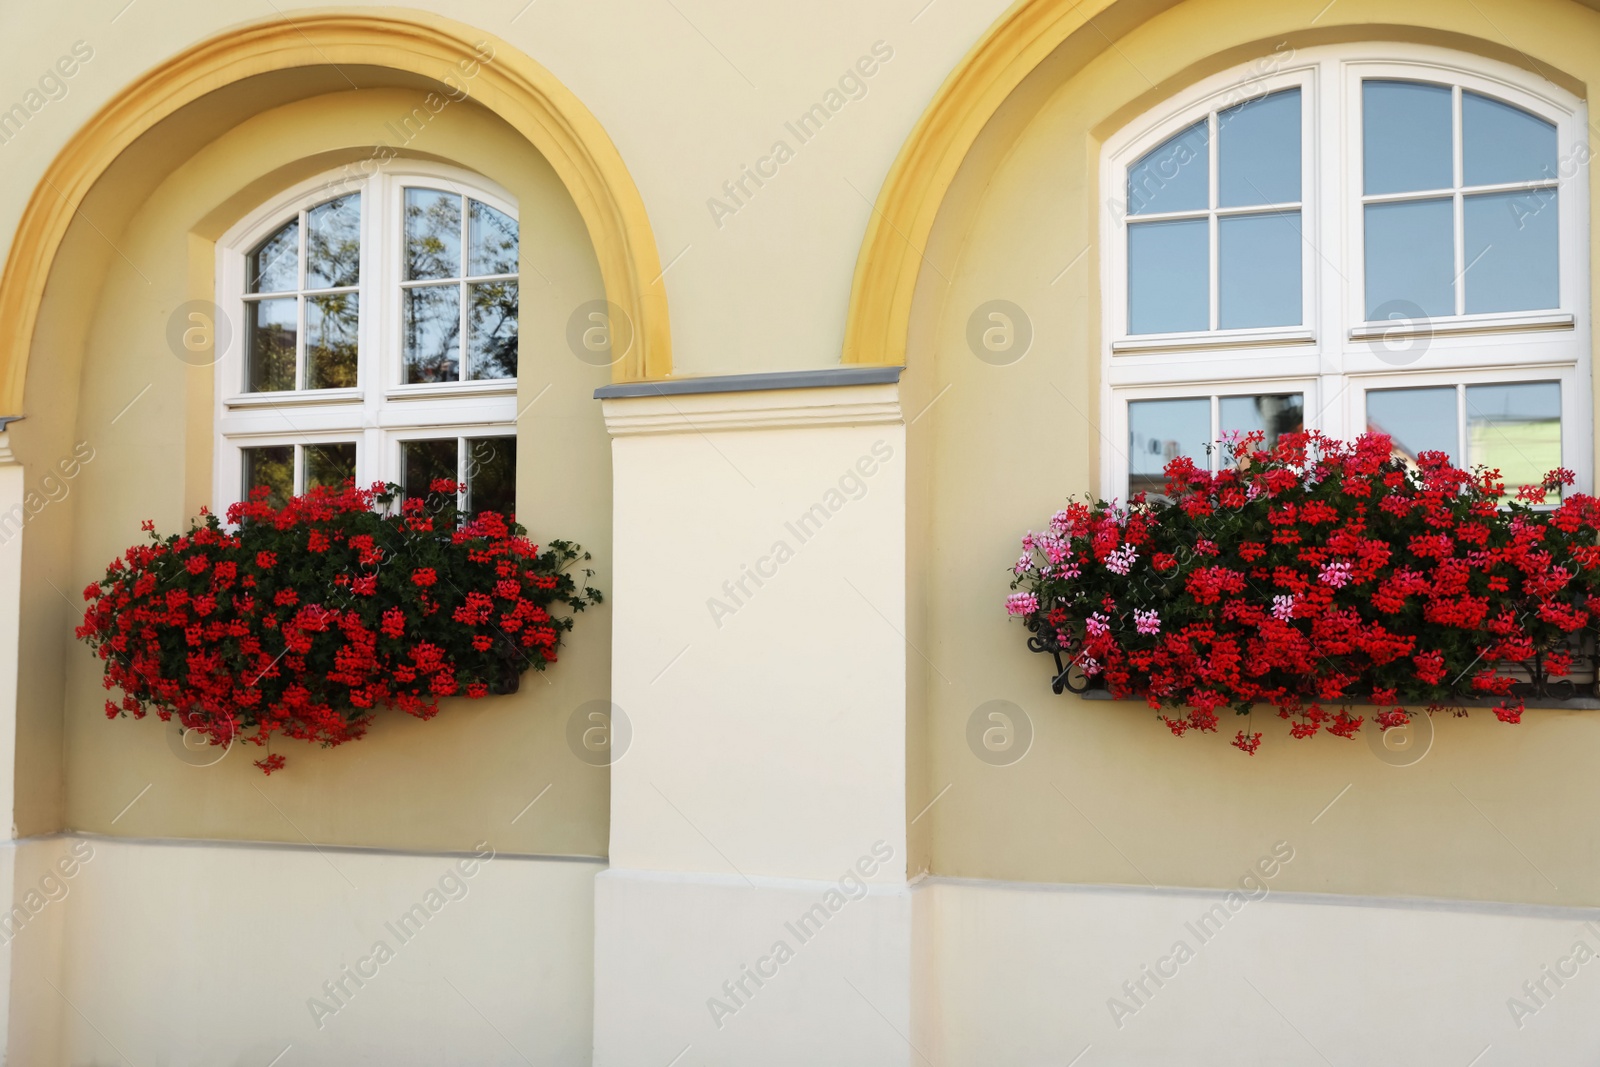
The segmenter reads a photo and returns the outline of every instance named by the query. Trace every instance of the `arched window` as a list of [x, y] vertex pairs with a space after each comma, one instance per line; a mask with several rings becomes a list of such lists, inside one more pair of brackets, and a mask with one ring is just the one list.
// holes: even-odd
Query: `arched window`
[[1104, 496], [1161, 491], [1164, 463], [1180, 454], [1206, 463], [1205, 444], [1231, 432], [1315, 429], [1347, 439], [1369, 428], [1389, 432], [1400, 455], [1445, 451], [1455, 462], [1499, 468], [1511, 488], [1565, 465], [1590, 485], [1587, 139], [1584, 104], [1553, 84], [1515, 68], [1439, 49], [1372, 45], [1279, 52], [1207, 81], [1132, 124], [1104, 146], [1102, 181], [1112, 195], [1103, 219], [1104, 420], [1111, 445], [1102, 465]]
[[451, 168], [411, 162], [369, 172], [332, 174], [301, 184], [241, 221], [219, 243], [217, 290], [221, 313], [218, 339], [215, 495], [218, 511], [263, 485], [277, 502], [317, 485], [390, 481], [421, 492], [437, 477], [465, 482], [465, 508], [514, 510], [516, 385], [518, 350], [518, 224], [511, 198], [479, 177]]

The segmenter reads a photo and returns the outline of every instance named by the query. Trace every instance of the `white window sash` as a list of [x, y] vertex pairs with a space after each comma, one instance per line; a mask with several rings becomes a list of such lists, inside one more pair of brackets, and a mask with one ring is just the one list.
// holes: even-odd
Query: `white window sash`
[[[1589, 160], [1585, 103], [1521, 68], [1434, 47], [1386, 43], [1283, 51], [1201, 81], [1106, 140], [1101, 156], [1100, 187], [1109, 194], [1101, 213], [1102, 279], [1101, 426], [1105, 431], [1100, 466], [1102, 497], [1127, 496], [1128, 402], [1140, 399], [1302, 392], [1306, 395], [1306, 427], [1349, 440], [1365, 429], [1364, 396], [1368, 389], [1444, 383], [1561, 381], [1563, 464], [1576, 473], [1580, 490], [1593, 484], [1587, 169], [1577, 161]], [[1512, 103], [1555, 124], [1560, 162], [1575, 161], [1554, 186], [1561, 227], [1558, 240], [1560, 307], [1546, 311], [1443, 316], [1421, 323], [1365, 321], [1360, 82], [1376, 76], [1431, 81]], [[1201, 118], [1238, 103], [1294, 85], [1302, 91], [1302, 192], [1304, 322], [1298, 327], [1165, 335], [1130, 335], [1127, 330], [1127, 221], [1123, 215], [1129, 168], [1147, 152]], [[1217, 144], [1211, 143], [1211, 200], [1215, 203]], [[1211, 294], [1214, 323], [1217, 282], [1213, 233]], [[1459, 245], [1460, 155], [1458, 129], [1456, 188]]]

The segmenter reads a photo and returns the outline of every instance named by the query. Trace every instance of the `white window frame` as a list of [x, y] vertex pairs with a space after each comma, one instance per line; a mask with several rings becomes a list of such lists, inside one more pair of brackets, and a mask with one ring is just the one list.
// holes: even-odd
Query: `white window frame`
[[[1101, 220], [1102, 266], [1101, 425], [1110, 429], [1100, 466], [1102, 497], [1125, 497], [1129, 480], [1127, 404], [1133, 400], [1205, 395], [1305, 394], [1306, 426], [1348, 440], [1364, 429], [1366, 391], [1454, 383], [1560, 381], [1563, 465], [1574, 471], [1579, 489], [1588, 492], [1593, 480], [1589, 216], [1586, 168], [1568, 163], [1590, 159], [1585, 103], [1522, 68], [1441, 48], [1395, 43], [1368, 43], [1279, 52], [1204, 80], [1132, 122], [1105, 142], [1101, 155], [1100, 185], [1109, 195]], [[1550, 311], [1441, 316], [1429, 322], [1365, 322], [1361, 84], [1367, 78], [1399, 78], [1454, 86], [1505, 101], [1554, 123], [1557, 128], [1560, 308]], [[1302, 193], [1304, 321], [1301, 327], [1154, 335], [1128, 334], [1126, 191], [1129, 169], [1145, 154], [1206, 115], [1293, 85], [1302, 92]], [[1396, 365], [1395, 350], [1422, 343], [1428, 350], [1413, 365]], [[1215, 200], [1217, 153], [1214, 138], [1208, 154]], [[1216, 241], [1212, 236], [1212, 289], [1216, 289]]]
[[[399, 440], [407, 439], [515, 436], [517, 378], [404, 385], [402, 343], [403, 206], [406, 187], [425, 187], [463, 194], [518, 220], [515, 198], [499, 186], [460, 168], [419, 160], [405, 160], [352, 179], [347, 169], [304, 180], [262, 204], [227, 231], [217, 243], [216, 304], [229, 327], [214, 371], [215, 387], [213, 510], [220, 514], [242, 497], [242, 450], [247, 447], [356, 441], [358, 485], [402, 481]], [[246, 392], [244, 296], [249, 252], [300, 211], [358, 190], [362, 194], [358, 384], [356, 388]], [[295, 493], [303, 491], [302, 465], [297, 452]], [[461, 360], [467, 360], [464, 329]], [[464, 288], [462, 314], [469, 312]]]

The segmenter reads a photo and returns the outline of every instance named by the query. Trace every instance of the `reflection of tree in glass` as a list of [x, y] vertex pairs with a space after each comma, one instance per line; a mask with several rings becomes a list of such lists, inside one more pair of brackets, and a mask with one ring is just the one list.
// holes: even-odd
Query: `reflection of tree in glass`
[[432, 482], [438, 479], [457, 480], [457, 438], [406, 441], [402, 443], [403, 481], [407, 495], [421, 497], [426, 495]]
[[359, 346], [359, 306], [357, 293], [338, 293], [308, 298], [307, 306], [308, 352], [307, 387], [312, 389], [333, 388], [352, 388], [357, 385]]
[[[257, 301], [247, 305], [251, 320], [247, 344], [247, 359], [249, 390], [255, 392], [289, 390], [296, 387], [296, 357], [297, 333], [294, 321], [294, 298], [283, 300]], [[288, 322], [282, 321], [287, 314]]]
[[406, 279], [455, 278], [460, 277], [461, 198], [457, 195], [424, 189], [407, 189], [405, 199]]
[[469, 340], [469, 379], [513, 378], [517, 373], [518, 349], [518, 285], [516, 281], [475, 283], [470, 287], [472, 301]]
[[469, 271], [471, 276], [478, 277], [516, 273], [518, 269], [518, 223], [509, 216], [476, 200], [469, 200], [469, 237], [471, 245], [469, 257]]
[[404, 332], [403, 345], [407, 383], [449, 382], [459, 380], [458, 360], [460, 329], [459, 299], [460, 287], [457, 283], [443, 286], [425, 286], [406, 289], [404, 293]]
[[269, 491], [268, 502], [280, 509], [292, 495], [294, 461], [293, 456], [293, 446], [268, 446], [242, 449], [243, 467], [243, 495], [248, 499], [255, 487], [267, 487]]
[[360, 249], [360, 195], [352, 194], [323, 204], [308, 211], [306, 289], [318, 289], [351, 286], [359, 283]]
[[248, 257], [248, 292], [293, 292], [298, 286], [298, 220], [290, 222], [265, 239]]
[[493, 511], [509, 516], [515, 512], [515, 438], [507, 436], [490, 438], [469, 439], [466, 480], [468, 485], [468, 512]]
[[306, 445], [304, 458], [307, 489], [318, 486], [341, 487], [356, 476], [356, 443], [349, 442]]

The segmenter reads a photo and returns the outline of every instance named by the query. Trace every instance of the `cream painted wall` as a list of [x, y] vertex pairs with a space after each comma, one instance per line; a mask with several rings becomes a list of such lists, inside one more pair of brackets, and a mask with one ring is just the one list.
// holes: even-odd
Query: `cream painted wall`
[[[1039, 528], [1067, 498], [1096, 491], [1099, 448], [1098, 140], [1181, 85], [1287, 41], [1296, 45], [1372, 35], [1371, 23], [1415, 24], [1391, 35], [1442, 41], [1449, 34], [1480, 36], [1487, 54], [1564, 72], [1568, 86], [1600, 81], [1600, 17], [1572, 3], [1382, 3], [1341, 0], [1307, 28], [1318, 6], [1198, 0], [1155, 16], [1109, 45], [1088, 30], [1057, 53], [996, 119], [966, 164], [930, 242], [929, 260], [949, 285], [924, 284], [912, 330], [931, 334], [928, 353], [914, 346], [909, 356], [926, 394], [943, 397], [911, 431], [910, 446], [931, 450], [928, 521], [912, 525], [929, 559], [913, 603], [925, 597], [930, 660], [927, 797], [950, 787], [931, 812], [935, 874], [1033, 881], [1224, 886], [1281, 819], [1311, 818], [1337, 799], [1318, 824], [1321, 841], [1285, 874], [1290, 889], [1552, 903], [1593, 903], [1600, 895], [1600, 842], [1583, 827], [1600, 796], [1592, 766], [1600, 750], [1600, 715], [1533, 711], [1519, 727], [1502, 726], [1488, 712], [1436, 720], [1432, 751], [1413, 767], [1394, 767], [1377, 758], [1364, 738], [1291, 741], [1277, 719], [1255, 718], [1266, 739], [1253, 759], [1228, 747], [1227, 736], [1173, 739], [1142, 704], [1086, 702], [1049, 693], [1049, 660], [1026, 651], [1024, 630], [1005, 619], [1003, 603], [1022, 531]], [[973, 709], [992, 699], [1012, 700], [1026, 711], [1034, 731], [1033, 749], [1013, 767], [992, 767], [973, 757], [964, 732]], [[966, 341], [969, 316], [984, 300], [1015, 301], [1032, 319], [1034, 344], [1022, 361], [1000, 368], [977, 360]]]
[[[593, 112], [617, 146], [644, 198], [664, 265], [676, 261], [666, 276], [679, 374], [818, 366], [837, 362], [855, 256], [878, 189], [899, 147], [936, 89], [976, 39], [1008, 5], [1006, 0], [927, 4], [922, 0], [868, 5], [835, 0], [790, 7], [706, 0], [674, 5], [615, 0], [577, 5], [506, 3], [499, 0], [420, 0], [402, 7], [428, 9], [501, 38], [550, 69]], [[94, 58], [69, 82], [67, 95], [44, 108], [12, 142], [0, 146], [8, 177], [0, 191], [0, 254], [4, 253], [24, 204], [53, 153], [111, 96], [149, 67], [200, 40], [241, 23], [295, 18], [295, 12], [341, 5], [254, 0], [217, 4], [199, 0], [108, 2], [89, 9], [73, 6], [9, 6], [0, 13], [0, 100], [7, 105], [33, 87], [49, 63], [81, 39], [94, 48]], [[820, 135], [803, 144], [783, 127], [813, 106], [881, 39], [895, 54], [867, 83], [867, 95], [844, 106]], [[792, 160], [719, 227], [706, 202], [781, 139], [796, 151]]]
[[[59, 1058], [16, 1053], [19, 1031], [42, 1053], [46, 1018], [21, 1013], [13, 1017], [13, 1063], [109, 1064], [123, 1062], [191, 1067], [221, 1064], [321, 1064], [461, 1063], [558, 1067], [590, 1061], [594, 882], [600, 863], [521, 858], [497, 850], [506, 826], [486, 820], [465, 854], [398, 854], [305, 847], [153, 843], [74, 838], [54, 845], [92, 849], [63, 898], [46, 906], [38, 920], [59, 916], [62, 973], [19, 969], [12, 978], [71, 1005], [59, 1010]], [[19, 949], [38, 933], [30, 923], [14, 940]], [[345, 994], [331, 995], [324, 983], [342, 983]]]
[[[1589, 909], [1479, 906], [1308, 896], [1280, 892], [1282, 883], [1318, 841], [1322, 827], [1287, 814], [1278, 829], [1286, 837], [1260, 839], [1225, 884], [1232, 887], [1280, 840], [1295, 848], [1295, 858], [1248, 896], [1211, 892], [929, 881], [912, 893], [938, 946], [937, 1013], [914, 1037], [927, 1063], [1021, 1067], [1038, 1064], [1193, 1065], [1197, 1067], [1325, 1067], [1330, 1064], [1527, 1065], [1576, 1067], [1594, 1062], [1594, 1019], [1600, 996], [1593, 954], [1600, 945], [1600, 911]], [[1581, 965], [1572, 956], [1579, 940], [1588, 946]], [[1531, 999], [1522, 983], [1544, 984]], [[1545, 968], [1566, 972], [1558, 986]]]
[[[604, 855], [607, 848], [607, 771], [579, 760], [565, 741], [568, 718], [583, 704], [609, 693], [609, 607], [583, 613], [562, 660], [544, 676], [529, 673], [519, 694], [479, 702], [449, 701], [430, 723], [384, 712], [363, 741], [331, 750], [277, 743], [290, 762], [269, 780], [250, 764], [259, 752], [232, 751], [213, 766], [195, 767], [172, 752], [174, 728], [155, 721], [104, 720], [98, 663], [71, 639], [64, 598], [52, 593], [60, 609], [36, 614], [49, 656], [66, 656], [64, 826], [145, 837], [201, 837], [435, 848], [466, 848], [485, 821], [501, 824], [500, 848], [516, 852]], [[167, 340], [168, 317], [183, 300], [210, 296], [211, 239], [273, 191], [340, 162], [368, 159], [372, 146], [397, 140], [388, 128], [422, 101], [422, 89], [365, 89], [286, 105], [250, 119], [194, 155], [139, 204], [124, 227], [107, 235], [118, 250], [102, 288], [84, 293], [88, 324], [79, 406], [74, 416], [69, 389], [50, 392], [52, 381], [73, 371], [70, 348], [30, 369], [29, 397], [40, 396], [40, 424], [60, 439], [63, 426], [95, 449], [62, 502], [40, 516], [63, 519], [55, 538], [28, 542], [29, 550], [51, 558], [73, 598], [124, 547], [141, 539], [139, 522], [151, 517], [163, 533], [179, 529], [210, 492], [210, 371], [176, 359]], [[559, 535], [595, 552], [596, 585], [609, 592], [610, 470], [608, 439], [592, 392], [608, 372], [578, 360], [567, 347], [566, 326], [573, 309], [603, 293], [578, 212], [546, 163], [505, 125], [471, 103], [456, 103], [439, 112], [406, 147], [480, 172], [509, 190], [519, 201], [523, 256], [522, 369], [519, 385], [519, 513], [536, 541]], [[538, 807], [512, 825], [509, 820], [547, 787]], [[43, 718], [46, 684], [36, 697]]]

